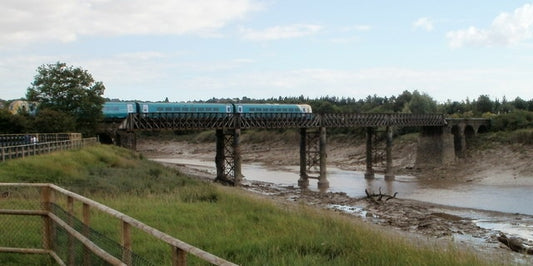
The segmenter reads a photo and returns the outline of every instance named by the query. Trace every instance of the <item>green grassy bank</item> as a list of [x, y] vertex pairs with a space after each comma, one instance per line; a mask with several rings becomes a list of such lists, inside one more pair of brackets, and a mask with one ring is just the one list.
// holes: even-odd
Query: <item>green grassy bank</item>
[[[379, 228], [332, 212], [312, 209], [304, 205], [276, 203], [235, 188], [225, 187], [196, 180], [144, 159], [138, 154], [117, 147], [100, 145], [77, 151], [68, 151], [0, 163], [0, 182], [50, 182], [94, 199], [188, 243], [241, 265], [485, 265], [491, 263], [470, 253], [448, 246], [409, 241], [392, 232], [381, 232]], [[168, 246], [162, 246], [159, 252], [147, 242], [133, 240], [139, 254], [154, 259], [168, 252]], [[15, 264], [22, 256], [0, 254], [0, 264]], [[105, 232], [116, 231], [117, 223], [102, 223], [99, 229]], [[191, 264], [203, 264], [191, 258]], [[156, 261], [157, 265], [167, 261]]]

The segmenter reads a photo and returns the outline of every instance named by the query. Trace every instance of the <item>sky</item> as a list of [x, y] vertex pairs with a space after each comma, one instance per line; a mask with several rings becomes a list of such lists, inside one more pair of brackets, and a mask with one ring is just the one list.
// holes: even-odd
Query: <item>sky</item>
[[102, 81], [106, 88], [104, 97], [126, 100], [161, 101], [168, 97], [170, 101], [207, 100], [213, 98], [268, 98], [305, 96], [311, 98], [330, 96], [363, 99], [370, 95], [388, 97], [415, 90], [429, 95], [439, 102], [477, 99], [481, 95], [487, 95], [492, 99], [533, 99], [533, 2], [508, 0], [504, 1], [431, 1], [387, 1], [333, 0], [329, 1], [291, 0], [41, 0], [1, 0], [0, 5], [0, 99], [8, 100], [24, 97], [40, 66], [60, 62], [87, 70], [96, 81]]

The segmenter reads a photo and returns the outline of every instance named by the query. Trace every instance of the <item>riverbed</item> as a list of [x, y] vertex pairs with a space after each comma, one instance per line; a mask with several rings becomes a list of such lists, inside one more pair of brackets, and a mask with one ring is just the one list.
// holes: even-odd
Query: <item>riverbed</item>
[[[476, 182], [455, 182], [435, 180], [421, 180], [414, 176], [399, 175], [392, 181], [385, 181], [382, 175], [377, 174], [374, 179], [364, 179], [364, 172], [350, 171], [334, 168], [328, 168], [327, 173], [330, 188], [325, 192], [341, 192], [353, 198], [366, 197], [365, 189], [371, 193], [378, 193], [381, 189], [382, 193], [392, 195], [397, 192], [397, 198], [407, 199], [431, 203], [444, 206], [449, 206], [457, 208], [446, 208], [446, 213], [470, 219], [478, 226], [496, 232], [501, 232], [511, 236], [516, 236], [533, 242], [533, 193], [533, 185], [519, 184], [493, 185]], [[280, 187], [297, 187], [299, 176], [299, 168], [290, 166], [273, 168], [256, 163], [242, 165], [243, 180], [265, 182], [274, 184]], [[205, 172], [214, 178], [216, 174], [215, 162], [192, 158], [187, 159], [175, 158], [156, 158], [155, 161], [179, 165]], [[334, 206], [338, 209], [344, 209], [366, 211], [358, 206]], [[316, 179], [310, 179], [309, 190], [318, 191]]]

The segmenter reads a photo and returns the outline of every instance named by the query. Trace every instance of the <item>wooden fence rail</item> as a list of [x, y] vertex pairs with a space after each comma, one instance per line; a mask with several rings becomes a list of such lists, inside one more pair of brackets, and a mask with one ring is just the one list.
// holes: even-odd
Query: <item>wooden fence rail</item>
[[[216, 265], [236, 265], [232, 263], [166, 234], [122, 213], [97, 202], [52, 184], [42, 183], [0, 183], [0, 191], [7, 191], [11, 190], [21, 194], [18, 198], [16, 193], [6, 194], [6, 197], [12, 197], [14, 202], [18, 200], [27, 201], [33, 200], [37, 202], [20, 204], [17, 206], [34, 206], [27, 208], [18, 208], [13, 204], [8, 204], [9, 201], [0, 202], [0, 216], [41, 216], [43, 221], [42, 230], [42, 248], [32, 247], [4, 247], [0, 245], [0, 252], [11, 252], [31, 254], [39, 253], [48, 254], [60, 265], [73, 265], [77, 263], [84, 265], [90, 265], [91, 256], [96, 256], [110, 265], [132, 265], [132, 254], [135, 244], [132, 240], [132, 229], [135, 229], [170, 247], [167, 253], [168, 259], [162, 261], [171, 261], [171, 265], [187, 265], [187, 254], [191, 254], [204, 261]], [[120, 244], [122, 248], [122, 254], [115, 254], [94, 243], [89, 232], [91, 224], [91, 214], [96, 214], [100, 220], [103, 214], [105, 219], [117, 220], [120, 228]], [[54, 240], [54, 235], [58, 226], [68, 233], [68, 245], [60, 250]], [[78, 261], [74, 261], [75, 251], [73, 241], [78, 241], [83, 247], [82, 255], [78, 254]], [[61, 219], [62, 215], [54, 211], [54, 206], [65, 206], [68, 217]], [[80, 228], [73, 225], [73, 221], [77, 216], [81, 216], [80, 220], [84, 226]], [[32, 188], [35, 195], [27, 191], [20, 192], [26, 188]], [[74, 208], [77, 203], [82, 208]]]
[[22, 158], [30, 156], [49, 153], [60, 150], [64, 150], [77, 149], [88, 145], [92, 145], [98, 143], [97, 138], [93, 137], [94, 138], [75, 139], [59, 141], [44, 142], [40, 142], [36, 143], [23, 145], [11, 146], [0, 147], [0, 159], [2, 162], [11, 159]]

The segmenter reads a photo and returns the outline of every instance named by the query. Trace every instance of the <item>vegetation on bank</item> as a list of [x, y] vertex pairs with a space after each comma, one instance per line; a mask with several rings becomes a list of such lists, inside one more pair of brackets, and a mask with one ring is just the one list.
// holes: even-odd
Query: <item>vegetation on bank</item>
[[[180, 239], [238, 264], [247, 265], [427, 265], [485, 265], [489, 262], [470, 253], [449, 246], [435, 245], [425, 241], [411, 242], [390, 231], [382, 232], [380, 228], [328, 211], [310, 209], [304, 205], [275, 203], [258, 196], [247, 193], [237, 188], [226, 187], [189, 178], [173, 170], [147, 160], [137, 153], [111, 146], [100, 145], [76, 151], [67, 151], [0, 163], [0, 182], [51, 182], [101, 202]], [[139, 241], [135, 243], [142, 256], [157, 259], [159, 254], [167, 254], [168, 246], [153, 247], [147, 242]], [[99, 231], [117, 231], [118, 223], [102, 223]], [[0, 252], [0, 264], [6, 258]], [[191, 264], [202, 264], [192, 258]]]

